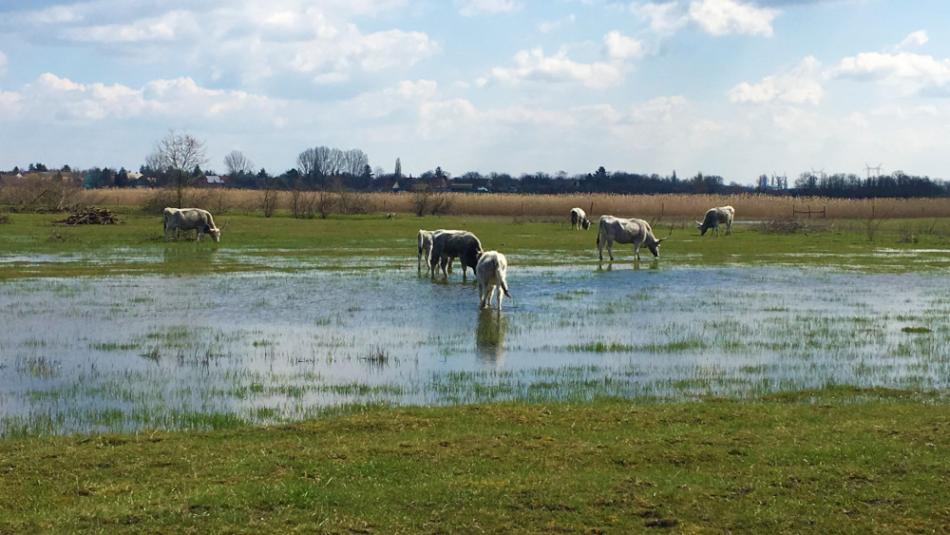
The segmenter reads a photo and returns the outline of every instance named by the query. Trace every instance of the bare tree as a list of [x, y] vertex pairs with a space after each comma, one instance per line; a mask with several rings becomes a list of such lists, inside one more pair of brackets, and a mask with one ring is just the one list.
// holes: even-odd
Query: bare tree
[[224, 163], [228, 171], [229, 176], [234, 176], [251, 173], [254, 166], [253, 162], [240, 151], [234, 150], [227, 154], [224, 159]]
[[300, 153], [297, 160], [297, 167], [300, 174], [306, 177], [311, 177], [316, 173], [318, 162], [317, 151], [313, 148], [309, 148]]
[[204, 142], [188, 134], [178, 134], [172, 129], [165, 137], [158, 141], [154, 150], [146, 159], [146, 164], [153, 169], [158, 169], [172, 174], [176, 190], [177, 205], [180, 209], [182, 205], [183, 190], [191, 181], [190, 173], [192, 169], [207, 162]]
[[309, 178], [317, 177], [322, 178], [346, 175], [353, 176], [360, 176], [369, 162], [368, 156], [360, 149], [343, 150], [324, 146], [309, 148], [300, 153], [297, 160], [297, 166], [300, 173]]

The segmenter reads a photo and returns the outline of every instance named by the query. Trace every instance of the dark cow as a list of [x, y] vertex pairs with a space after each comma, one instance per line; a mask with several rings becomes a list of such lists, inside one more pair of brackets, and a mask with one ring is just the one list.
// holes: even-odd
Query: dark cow
[[447, 265], [455, 258], [459, 258], [463, 271], [463, 280], [466, 280], [467, 268], [471, 268], [474, 274], [478, 262], [478, 258], [482, 251], [482, 247], [478, 238], [472, 233], [465, 231], [446, 230], [435, 232], [432, 237], [432, 245], [429, 255], [429, 266], [435, 276], [436, 266], [440, 266], [444, 276], [448, 276], [446, 269]]

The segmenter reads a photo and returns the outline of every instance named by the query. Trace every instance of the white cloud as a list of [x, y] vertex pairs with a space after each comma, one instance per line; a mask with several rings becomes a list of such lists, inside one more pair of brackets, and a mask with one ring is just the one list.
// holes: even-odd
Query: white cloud
[[932, 56], [905, 52], [894, 53], [882, 52], [867, 52], [843, 58], [833, 73], [838, 77], [862, 80], [872, 80], [891, 87], [905, 94], [919, 93], [945, 95], [950, 93], [950, 59], [937, 59]]
[[897, 46], [897, 50], [905, 50], [911, 48], [922, 46], [928, 42], [929, 38], [927, 32], [923, 30], [917, 30], [907, 35]]
[[125, 24], [112, 24], [85, 26], [66, 29], [62, 34], [66, 39], [82, 43], [82, 42], [106, 44], [115, 43], [143, 43], [159, 41], [171, 41], [182, 38], [186, 35], [193, 36], [200, 31], [200, 27], [193, 14], [186, 11], [171, 11], [160, 16], [138, 20]]
[[483, 13], [494, 14], [510, 12], [521, 9], [522, 5], [514, 0], [455, 0], [460, 13], [464, 16], [472, 16]]
[[797, 66], [782, 73], [765, 77], [758, 83], [754, 84], [743, 82], [733, 87], [728, 93], [730, 101], [736, 103], [753, 103], [758, 104], [778, 101], [789, 104], [807, 104], [818, 105], [823, 98], [824, 92], [821, 82], [822, 74], [820, 70], [820, 63], [813, 56], [807, 56]]
[[7, 118], [25, 117], [35, 121], [95, 123], [99, 121], [144, 118], [167, 120], [202, 118], [210, 121], [231, 114], [244, 120], [255, 119], [269, 124], [283, 106], [280, 101], [241, 91], [228, 91], [203, 88], [189, 78], [151, 80], [139, 89], [121, 84], [105, 84], [101, 83], [83, 84], [45, 72], [20, 91], [3, 93], [0, 103], [0, 109], [17, 113]]
[[637, 40], [626, 36], [617, 31], [611, 31], [605, 35], [603, 40], [607, 56], [614, 60], [625, 60], [640, 57], [644, 52], [642, 44]]
[[284, 73], [300, 73], [319, 83], [345, 82], [355, 75], [389, 69], [410, 67], [438, 53], [440, 47], [426, 33], [395, 28], [368, 32], [361, 30], [351, 19], [358, 16], [374, 16], [406, 5], [406, 0], [325, 0], [316, 4], [303, 0], [240, 0], [236, 1], [214, 0], [198, 3], [175, 1], [137, 6], [116, 0], [98, 0], [71, 5], [18, 13], [0, 26], [10, 31], [22, 31], [26, 40], [38, 35], [52, 35], [58, 42], [103, 46], [140, 62], [151, 63], [168, 61], [172, 58], [193, 68], [208, 69], [216, 79], [235, 74], [246, 80], [258, 80]]
[[357, 96], [346, 103], [345, 107], [352, 110], [359, 117], [379, 119], [401, 112], [413, 113], [423, 103], [433, 100], [438, 94], [438, 84], [431, 80], [405, 80], [399, 82], [395, 85], [381, 90], [364, 93]]
[[779, 13], [777, 9], [759, 7], [736, 0], [693, 0], [689, 7], [689, 17], [706, 32], [716, 36], [735, 34], [759, 35], [768, 37], [773, 35], [772, 21]]
[[688, 24], [689, 18], [685, 10], [676, 0], [664, 3], [656, 3], [652, 2], [640, 3], [634, 3], [630, 5], [631, 11], [642, 19], [648, 20], [651, 30], [659, 34], [671, 34]]
[[576, 82], [593, 89], [615, 86], [621, 82], [623, 76], [621, 65], [610, 62], [601, 62], [581, 63], [567, 57], [566, 51], [562, 50], [552, 55], [546, 55], [541, 48], [520, 51], [514, 55], [514, 67], [496, 67], [491, 69], [491, 77], [503, 83], [515, 85], [526, 81], [549, 82]]
[[8, 62], [7, 56], [1, 50], [0, 53], [0, 75], [4, 75]]
[[569, 14], [569, 15], [559, 19], [547, 21], [543, 21], [538, 24], [537, 28], [540, 33], [551, 33], [563, 27], [574, 24], [576, 18], [574, 14]]

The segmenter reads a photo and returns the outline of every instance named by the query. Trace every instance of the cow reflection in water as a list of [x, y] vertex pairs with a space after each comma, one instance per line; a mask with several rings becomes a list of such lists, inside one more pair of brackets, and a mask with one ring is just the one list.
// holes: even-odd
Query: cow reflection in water
[[476, 348], [479, 357], [484, 363], [499, 367], [504, 363], [505, 348], [504, 343], [507, 327], [507, 319], [501, 311], [487, 309], [483, 309], [479, 311], [475, 336]]

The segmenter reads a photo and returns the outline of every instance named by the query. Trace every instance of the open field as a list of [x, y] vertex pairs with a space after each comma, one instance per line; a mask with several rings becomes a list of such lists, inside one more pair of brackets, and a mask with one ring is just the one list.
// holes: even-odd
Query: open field
[[628, 533], [668, 527], [678, 532], [807, 533], [940, 533], [950, 524], [950, 417], [946, 406], [892, 392], [836, 389], [748, 402], [716, 401], [664, 404], [603, 400], [577, 405], [509, 404], [445, 408], [369, 409], [288, 426], [189, 433], [151, 433], [0, 441], [0, 532], [247, 532], [408, 533], [431, 532], [543, 532]]

